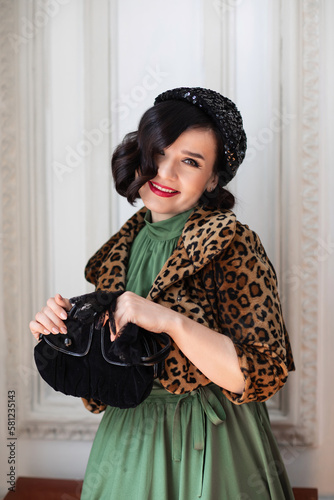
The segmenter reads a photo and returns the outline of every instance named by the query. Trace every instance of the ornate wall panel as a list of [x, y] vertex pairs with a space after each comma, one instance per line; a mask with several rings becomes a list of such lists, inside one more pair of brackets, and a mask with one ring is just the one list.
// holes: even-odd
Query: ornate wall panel
[[310, 1], [304, 0], [298, 3], [291, 16], [291, 3], [282, 2], [282, 98], [297, 117], [291, 134], [282, 134], [282, 199], [283, 237], [288, 236], [288, 243], [284, 251], [283, 259], [284, 263], [282, 278], [283, 293], [296, 359], [297, 372], [293, 376], [293, 382], [289, 387], [289, 400], [285, 426], [276, 425], [277, 435], [281, 441], [301, 445], [316, 445], [318, 438], [318, 351], [319, 339], [321, 335], [319, 317], [319, 233], [320, 221], [319, 198], [319, 111], [320, 107], [319, 84], [320, 34], [319, 30], [320, 4], [318, 0]]
[[1, 339], [7, 347], [6, 365], [0, 367], [9, 382], [8, 390], [17, 390], [17, 375], [9, 370], [10, 366], [17, 363], [18, 338], [15, 334], [19, 327], [19, 317], [17, 313], [19, 292], [19, 248], [18, 244], [19, 236], [19, 210], [17, 185], [18, 181], [18, 136], [17, 109], [17, 79], [15, 62], [16, 56], [9, 39], [10, 34], [15, 32], [16, 27], [15, 4], [9, 0], [1, 0], [0, 5], [1, 12], [0, 31], [0, 123], [0, 176], [2, 225], [0, 230], [1, 236], [0, 240], [2, 251], [2, 276], [1, 289], [3, 319], [2, 324], [4, 329], [1, 333]]
[[[64, 9], [82, 7], [67, 0], [20, 1], [1, 0], [0, 42], [1, 50], [0, 66], [1, 86], [0, 115], [1, 139], [1, 206], [2, 219], [1, 236], [3, 277], [0, 296], [4, 313], [4, 328], [1, 332], [1, 339], [7, 343], [6, 365], [1, 367], [6, 389], [16, 391], [18, 410], [17, 429], [20, 437], [63, 439], [93, 439], [99, 420], [84, 409], [78, 401], [52, 392], [41, 380], [34, 365], [32, 354], [34, 342], [28, 327], [29, 321], [51, 293], [53, 281], [52, 265], [52, 214], [62, 198], [51, 199], [59, 185], [59, 171], [55, 167], [55, 153], [53, 149], [52, 125], [49, 114], [50, 104], [50, 24], [56, 23]], [[109, 185], [104, 176], [96, 174], [96, 165], [110, 159], [110, 106], [101, 91], [105, 84], [109, 95], [110, 62], [118, 59], [110, 56], [111, 43], [105, 44], [105, 52], [99, 45], [103, 23], [92, 14], [93, 2], [86, 0], [83, 7], [83, 25], [85, 29], [85, 59], [82, 66], [85, 75], [82, 95], [87, 103], [83, 126], [89, 135], [103, 118], [104, 134], [102, 146], [94, 150], [88, 161], [84, 162], [80, 173], [86, 187], [88, 201], [91, 189], [100, 195], [95, 205], [86, 203], [85, 231], [92, 236], [81, 243], [85, 253], [89, 254], [91, 241], [106, 238], [110, 230], [110, 217], [99, 217], [104, 200], [110, 199]], [[104, 25], [103, 39], [111, 42], [110, 30], [110, 1], [102, 2]], [[62, 187], [65, 194], [68, 188], [65, 182]], [[72, 191], [72, 198], [80, 194]], [[75, 180], [75, 172], [70, 181]]]
[[[77, 261], [90, 254], [103, 243], [118, 226], [120, 217], [124, 216], [123, 205], [110, 194], [109, 161], [112, 141], [118, 134], [118, 128], [131, 126], [121, 117], [125, 106], [132, 123], [137, 121], [142, 108], [167, 86], [177, 85], [178, 72], [172, 73], [166, 66], [166, 53], [169, 66], [174, 66], [174, 57], [163, 36], [158, 52], [143, 62], [134, 57], [132, 48], [119, 71], [118, 55], [120, 47], [129, 50], [129, 38], [135, 44], [135, 36], [127, 31], [131, 20], [134, 29], [142, 29], [134, 18], [129, 21], [127, 9], [122, 3], [122, 17], [118, 11], [119, 3], [115, 0], [100, 0], [98, 10], [93, 0], [78, 2], [67, 0], [19, 0], [10, 4], [16, 7], [11, 12], [17, 50], [17, 63], [11, 61], [18, 70], [18, 93], [20, 105], [12, 117], [15, 126], [20, 125], [20, 134], [14, 132], [14, 137], [20, 139], [19, 157], [14, 162], [19, 173], [14, 188], [20, 200], [17, 233], [13, 247], [20, 250], [15, 271], [20, 293], [16, 298], [20, 305], [19, 325], [12, 323], [6, 337], [17, 347], [18, 359], [8, 358], [8, 381], [17, 378], [20, 405], [19, 436], [39, 439], [76, 440], [92, 440], [100, 418], [88, 413], [78, 401], [54, 392], [38, 377], [32, 357], [33, 340], [28, 328], [28, 322], [49, 296], [60, 290], [60, 284], [65, 282], [75, 286], [75, 268], [80, 267], [80, 286], [86, 286], [82, 277], [83, 267]], [[185, 48], [188, 65], [182, 75], [192, 79], [192, 65], [197, 82], [202, 69], [196, 67], [197, 53], [193, 53], [194, 44], [184, 29], [182, 17], [173, 32], [165, 25], [166, 34], [175, 45], [177, 36], [186, 41]], [[198, 27], [201, 23], [198, 7], [201, 0], [191, 1], [195, 5], [194, 21]], [[147, 46], [155, 35], [152, 31], [143, 43], [142, 54], [148, 54]], [[73, 254], [73, 248], [67, 248], [67, 242], [74, 239], [72, 247], [78, 248], [78, 255]], [[155, 5], [150, 14], [153, 19], [160, 14]], [[74, 57], [72, 66], [65, 45]], [[136, 72], [129, 73], [129, 66], [138, 68]], [[132, 7], [141, 13], [141, 7], [137, 4]], [[63, 97], [68, 103], [68, 109], [64, 109]], [[183, 7], [186, 12], [190, 4], [189, 0]], [[178, 67], [183, 70], [183, 61], [179, 60]], [[122, 25], [118, 34], [118, 24], [121, 20]], [[70, 255], [74, 264], [67, 262]], [[121, 80], [122, 88], [117, 87]]]
[[[0, 125], [1, 184], [2, 221], [1, 234], [3, 281], [1, 285], [4, 310], [4, 330], [1, 334], [7, 342], [7, 359], [6, 378], [8, 388], [17, 390], [20, 400], [20, 434], [40, 438], [71, 439], [91, 439], [97, 426], [96, 417], [88, 414], [75, 403], [48, 391], [38, 378], [31, 359], [32, 341], [27, 326], [32, 314], [43, 301], [48, 289], [44, 270], [48, 268], [49, 248], [44, 233], [46, 224], [45, 163], [50, 160], [46, 130], [48, 94], [44, 74], [47, 70], [48, 42], [46, 36], [47, 23], [56, 18], [56, 11], [67, 7], [67, 1], [53, 1], [56, 10], [45, 15], [47, 1], [18, 2], [0, 0], [1, 17], [0, 26], [0, 76], [1, 80]], [[282, 302], [293, 343], [298, 371], [291, 376], [284, 393], [270, 405], [274, 429], [281, 443], [312, 445], [317, 442], [317, 373], [319, 316], [318, 303], [318, 228], [319, 222], [318, 145], [319, 75], [319, 0], [301, 0], [294, 2], [279, 0], [280, 14], [277, 18], [281, 40], [281, 56], [277, 62], [281, 86], [280, 111], [282, 117], [286, 111], [294, 117], [288, 128], [282, 128], [275, 139], [280, 157], [279, 188], [279, 216], [275, 222], [276, 234], [281, 235], [277, 243]], [[217, 2], [203, 3], [206, 31], [210, 29], [210, 39], [206, 38], [204, 55], [208, 86], [219, 88], [234, 99], [236, 84], [235, 26], [238, 21], [238, 9], [243, 7], [243, 2]], [[90, 25], [92, 2], [88, 0], [84, 3], [84, 15], [86, 50], [84, 91], [89, 103], [84, 119], [88, 130], [92, 130], [101, 115], [92, 116], [97, 80], [89, 77], [99, 69], [92, 58], [98, 49], [97, 22]], [[109, 30], [112, 34], [107, 54], [100, 56], [108, 60], [109, 82], [116, 82], [117, 52], [111, 23], [117, 19], [116, 13], [112, 16], [108, 14]], [[95, 177], [89, 169], [84, 183], [87, 194]], [[217, 56], [224, 59], [226, 71], [217, 65]], [[95, 189], [104, 189], [104, 180], [100, 178]], [[112, 137], [108, 136], [106, 147], [109, 151]], [[105, 2], [112, 10], [117, 2]], [[100, 160], [97, 152], [93, 164]]]
[[301, 133], [302, 157], [302, 194], [301, 265], [303, 272], [301, 283], [301, 350], [300, 368], [301, 372], [301, 393], [303, 400], [300, 417], [303, 437], [307, 443], [315, 443], [317, 436], [317, 377], [319, 325], [319, 281], [318, 263], [319, 229], [320, 225], [319, 216], [319, 111], [320, 97], [319, 93], [320, 81], [319, 63], [320, 57], [320, 40], [319, 13], [320, 5], [319, 0], [303, 0], [302, 17], [303, 21], [302, 34], [303, 43], [302, 48], [302, 125]]
[[[268, 239], [270, 254], [274, 256], [275, 267], [278, 272], [283, 309], [293, 345], [297, 368], [296, 373], [291, 374], [286, 387], [268, 405], [274, 430], [280, 443], [307, 446], [316, 444], [318, 433], [317, 407], [319, 315], [318, 301], [319, 279], [318, 267], [319, 261], [319, 183], [319, 72], [319, 17], [320, 1], [302, 0], [294, 2], [281, 0], [266, 5], [274, 19], [274, 29], [271, 35], [276, 36], [279, 50], [273, 46], [273, 55], [264, 71], [272, 73], [272, 88], [279, 83], [279, 92], [276, 113], [281, 121], [265, 158], [266, 168], [277, 169], [276, 173], [253, 182], [261, 182], [262, 192], [270, 192], [271, 186], [265, 184], [275, 182], [276, 187], [272, 210], [272, 225]], [[249, 91], [249, 81], [239, 81], [238, 76], [246, 72], [240, 65], [247, 67], [248, 61], [242, 57], [251, 58], [256, 72], [256, 58], [261, 56], [260, 52], [254, 52], [255, 41], [247, 53], [237, 52], [238, 41], [235, 37], [246, 8], [250, 26], [254, 20], [251, 15], [258, 16], [261, 2], [231, 2], [217, 1], [206, 4], [205, 11], [207, 32], [205, 39], [207, 44], [206, 51], [207, 86], [212, 86], [239, 100]], [[251, 110], [254, 116], [255, 108], [261, 111], [264, 106], [273, 107], [273, 97], [269, 88], [261, 98], [261, 102], [253, 102]], [[259, 27], [257, 37], [263, 37], [262, 46], [269, 44], [264, 27]], [[253, 162], [248, 162], [246, 166], [256, 172], [255, 165], [264, 160], [258, 154]], [[261, 199], [256, 209], [260, 220], [263, 203]], [[254, 87], [252, 99], [256, 99], [256, 92]], [[277, 242], [271, 248], [273, 236]], [[267, 77], [260, 71], [259, 78]], [[251, 179], [246, 188], [252, 188]], [[217, 65], [217, 53], [221, 64]], [[241, 190], [240, 195], [248, 195]], [[218, 39], [221, 45], [216, 47]]]

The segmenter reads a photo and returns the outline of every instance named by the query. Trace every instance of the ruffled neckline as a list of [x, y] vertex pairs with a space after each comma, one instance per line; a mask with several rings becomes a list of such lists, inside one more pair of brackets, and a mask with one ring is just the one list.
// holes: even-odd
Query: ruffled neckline
[[146, 230], [146, 234], [150, 239], [158, 241], [167, 241], [179, 237], [182, 232], [185, 223], [189, 217], [193, 210], [193, 208], [185, 212], [183, 212], [165, 220], [157, 222], [151, 222], [151, 212], [149, 209], [146, 213], [144, 218]]

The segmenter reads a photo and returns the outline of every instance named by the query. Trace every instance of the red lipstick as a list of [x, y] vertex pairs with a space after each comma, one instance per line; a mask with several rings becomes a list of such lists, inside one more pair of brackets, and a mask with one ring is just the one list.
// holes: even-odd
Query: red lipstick
[[152, 183], [152, 181], [148, 181], [149, 186], [152, 192], [157, 195], [163, 197], [171, 197], [176, 195], [180, 193], [179, 191], [174, 190], [170, 187], [164, 186], [156, 182]]

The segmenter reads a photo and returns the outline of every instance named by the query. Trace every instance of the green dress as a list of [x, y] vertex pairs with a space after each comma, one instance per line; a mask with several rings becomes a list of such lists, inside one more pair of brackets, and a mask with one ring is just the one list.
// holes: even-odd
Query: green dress
[[[275, 439], [272, 434], [265, 404], [253, 402], [234, 406], [214, 383], [187, 394], [175, 395], [166, 391], [159, 382], [155, 382], [150, 396], [135, 409], [124, 409], [107, 407], [94, 440], [85, 476], [81, 500], [194, 500], [198, 498], [209, 500], [294, 500], [286, 473]], [[146, 217], [145, 224], [132, 245], [127, 276], [127, 289], [145, 297], [159, 271], [176, 246], [184, 225], [191, 211], [189, 211], [157, 224], [149, 222], [149, 211]]]

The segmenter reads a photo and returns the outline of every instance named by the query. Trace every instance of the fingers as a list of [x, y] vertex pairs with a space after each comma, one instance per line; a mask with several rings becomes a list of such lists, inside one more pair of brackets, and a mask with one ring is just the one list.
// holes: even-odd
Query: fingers
[[119, 297], [118, 297], [115, 310], [114, 317], [116, 331], [116, 335], [119, 333], [123, 326], [125, 326], [128, 322], [135, 323], [135, 315], [133, 311], [134, 307], [133, 303], [137, 297], [134, 293], [130, 292], [126, 292]]
[[110, 334], [110, 338], [111, 342], [113, 342], [117, 339], [117, 335], [116, 332], [113, 331], [111, 327], [110, 323], [108, 320]]
[[50, 318], [55, 324], [56, 329], [60, 329], [65, 326], [63, 322], [58, 320], [60, 317], [63, 321], [67, 319], [67, 313], [71, 308], [72, 306], [69, 299], [63, 298], [59, 293], [54, 297], [49, 298], [47, 302], [47, 306], [50, 310], [46, 309], [44, 312], [50, 316]]
[[140, 296], [139, 296], [132, 292], [128, 291], [122, 294], [117, 300], [114, 316], [116, 331], [116, 335], [118, 335], [122, 328], [128, 323], [133, 323], [140, 327], [148, 329], [156, 322], [154, 318], [157, 313], [156, 309], [157, 305]]
[[[118, 336], [119, 332], [124, 324], [122, 324], [122, 317], [124, 309], [122, 308], [120, 298], [121, 298], [120, 296], [117, 300], [114, 314], [115, 338]], [[113, 341], [113, 335], [111, 331], [111, 338]]]
[[40, 333], [43, 333], [39, 330], [41, 330], [41, 326], [38, 322], [34, 321], [30, 321], [29, 326], [30, 329], [32, 334], [35, 338], [37, 340], [39, 340]]
[[50, 334], [67, 333], [67, 329], [65, 323], [63, 322], [67, 317], [66, 311], [71, 309], [71, 304], [69, 300], [64, 298], [59, 294], [54, 297], [49, 298], [45, 307], [44, 307], [35, 315], [35, 319], [29, 323], [29, 328], [36, 339], [38, 339], [40, 334]]
[[61, 333], [66, 333], [67, 331], [66, 327], [63, 321], [59, 317], [58, 315], [54, 313], [52, 309], [48, 307], [45, 307], [39, 312], [35, 315], [35, 320], [43, 326], [43, 333], [47, 334], [52, 333], [56, 334]]
[[168, 332], [173, 327], [175, 320], [175, 311], [171, 311], [170, 309], [133, 293], [134, 292], [127, 291], [118, 297], [114, 316], [116, 328], [116, 334], [119, 334], [120, 330], [128, 323], [132, 323], [147, 330], [155, 333]]
[[[56, 294], [55, 299], [56, 304], [62, 307], [63, 308], [67, 311], [71, 310], [72, 305], [68, 298], [63, 298], [60, 294]], [[66, 319], [65, 317], [64, 319]]]

